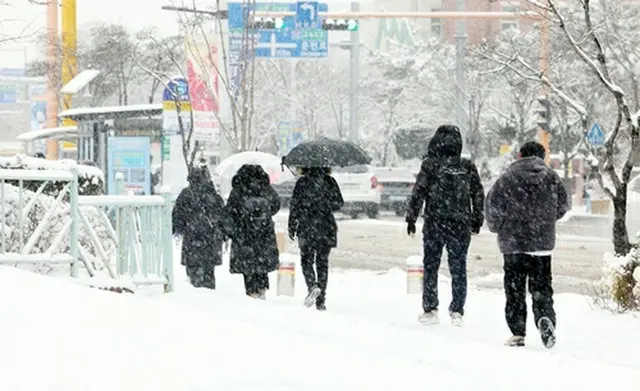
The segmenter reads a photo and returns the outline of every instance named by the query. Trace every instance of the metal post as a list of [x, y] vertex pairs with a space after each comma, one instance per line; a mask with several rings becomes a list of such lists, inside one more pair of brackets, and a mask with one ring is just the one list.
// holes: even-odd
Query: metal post
[[174, 246], [172, 226], [172, 196], [170, 187], [165, 185], [161, 187], [160, 192], [165, 201], [163, 208], [162, 233], [163, 256], [162, 256], [166, 281], [164, 288], [164, 293], [169, 293], [174, 291], [174, 281], [173, 254]]
[[79, 249], [78, 236], [80, 216], [78, 200], [79, 195], [78, 176], [78, 169], [76, 164], [72, 162], [71, 172], [73, 177], [70, 188], [69, 195], [70, 204], [69, 205], [71, 222], [69, 238], [70, 242], [69, 245], [70, 251], [70, 255], [72, 258], [71, 269], [70, 273], [71, 277], [78, 277], [79, 262], [78, 264], [79, 256]]
[[[47, 16], [47, 64], [51, 69], [55, 69], [59, 66], [58, 57], [58, 1], [49, 1], [46, 8]], [[58, 82], [55, 71], [51, 73], [48, 77], [46, 100], [47, 100], [46, 112], [47, 120], [46, 124], [48, 128], [54, 128], [57, 126], [58, 100], [57, 96]], [[58, 158], [58, 140], [55, 139], [51, 140], [47, 140], [46, 147], [46, 154], [48, 159], [55, 160]]]
[[[116, 218], [116, 231], [118, 238], [117, 257], [117, 263], [116, 268], [118, 278], [126, 273], [126, 258], [127, 254], [126, 249], [127, 243], [125, 219], [126, 219], [124, 208], [120, 206], [115, 206]], [[126, 195], [125, 180], [123, 173], [119, 172], [115, 174], [115, 195]]]
[[[350, 127], [348, 137], [349, 141], [356, 143], [359, 141], [358, 116], [359, 98], [359, 46], [360, 46], [359, 31], [355, 30], [350, 33], [351, 46], [350, 49], [350, 80], [349, 97]], [[358, 1], [351, 1], [351, 11], [358, 12], [360, 9]]]
[[[468, 148], [467, 135], [468, 137], [467, 121], [465, 112], [466, 104], [465, 106], [466, 99], [465, 94], [466, 90], [465, 69], [465, 55], [467, 35], [466, 32], [466, 24], [464, 19], [456, 19], [456, 35], [455, 37], [456, 43], [456, 124], [460, 129], [463, 141], [463, 154], [468, 154]], [[464, 12], [465, 8], [465, 0], [457, 0], [457, 11]]]
[[[290, 72], [290, 95], [291, 99], [289, 120], [290, 122], [288, 140], [291, 140], [293, 131], [297, 120], [297, 103], [298, 103], [296, 95], [296, 69], [299, 60], [295, 59], [290, 60], [291, 65]], [[288, 153], [289, 146], [290, 142], [288, 142], [284, 153]]]

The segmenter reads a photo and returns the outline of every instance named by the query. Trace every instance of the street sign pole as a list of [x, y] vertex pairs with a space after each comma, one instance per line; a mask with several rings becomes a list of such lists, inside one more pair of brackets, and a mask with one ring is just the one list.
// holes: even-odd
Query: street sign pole
[[[349, 141], [356, 143], [359, 141], [358, 117], [359, 101], [359, 70], [360, 66], [359, 55], [359, 29], [350, 32], [351, 43], [350, 52], [350, 89], [349, 93], [350, 97], [349, 103], [350, 118]], [[351, 11], [355, 12], [359, 11], [359, 1], [351, 1]]]
[[[469, 154], [468, 137], [468, 125], [467, 116], [464, 110], [468, 110], [468, 105], [465, 105], [466, 100], [466, 81], [465, 54], [467, 38], [466, 29], [466, 24], [464, 19], [456, 19], [456, 62], [455, 66], [456, 80], [456, 119], [457, 125], [460, 129], [463, 142], [463, 154]], [[457, 11], [464, 12], [465, 8], [465, 0], [457, 0]]]

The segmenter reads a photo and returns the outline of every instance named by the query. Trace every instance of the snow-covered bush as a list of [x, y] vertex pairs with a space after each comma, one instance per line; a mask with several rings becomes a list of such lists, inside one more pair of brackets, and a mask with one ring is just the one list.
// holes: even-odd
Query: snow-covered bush
[[[12, 157], [0, 157], [0, 169], [16, 169], [39, 170], [69, 170], [70, 165], [76, 163], [71, 160], [49, 160], [38, 158], [29, 157], [24, 155], [16, 155]], [[77, 165], [78, 171], [78, 183], [80, 195], [98, 195], [103, 193], [104, 175], [99, 168], [86, 165]], [[56, 196], [67, 183], [54, 181], [49, 183], [43, 190], [44, 194]], [[43, 182], [41, 181], [24, 181], [24, 188], [35, 192]], [[9, 184], [18, 185], [18, 181], [5, 181]]]
[[[40, 222], [44, 220], [46, 214], [53, 206], [55, 202], [55, 197], [51, 195], [41, 194], [37, 196], [35, 203], [20, 225], [19, 220], [19, 215], [34, 196], [35, 192], [28, 190], [23, 190], [21, 206], [18, 187], [5, 183], [4, 188], [5, 201], [3, 206], [4, 210], [4, 231], [0, 223], [0, 236], [4, 232], [5, 246], [5, 253], [19, 253], [32, 235]], [[42, 254], [48, 250], [57, 234], [62, 230], [65, 223], [70, 217], [69, 204], [63, 201], [56, 207], [55, 211], [49, 220], [49, 224], [47, 228], [37, 240], [31, 252], [33, 254]], [[81, 207], [80, 213], [85, 216], [96, 233], [100, 242], [109, 256], [115, 254], [116, 245], [109, 235], [100, 218], [100, 211], [94, 207]], [[101, 270], [105, 267], [103, 263], [98, 257], [95, 248], [85, 227], [80, 225], [78, 235], [79, 244], [89, 259], [88, 260], [96, 270]], [[65, 265], [44, 264], [36, 266], [35, 270], [44, 274], [69, 268]], [[59, 248], [54, 250], [52, 254], [69, 253], [69, 234], [66, 233]]]
[[600, 304], [606, 304], [611, 303], [619, 312], [640, 310], [640, 250], [634, 248], [625, 256], [617, 256], [610, 254], [605, 254], [605, 265], [603, 269], [605, 276], [601, 282], [600, 297], [597, 298]]

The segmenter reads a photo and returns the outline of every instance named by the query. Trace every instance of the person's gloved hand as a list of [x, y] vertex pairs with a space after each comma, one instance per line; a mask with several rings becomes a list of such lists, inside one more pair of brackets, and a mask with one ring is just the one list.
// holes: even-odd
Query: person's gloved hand
[[415, 235], [416, 231], [416, 226], [415, 222], [407, 222], [407, 233], [410, 237], [411, 236]]

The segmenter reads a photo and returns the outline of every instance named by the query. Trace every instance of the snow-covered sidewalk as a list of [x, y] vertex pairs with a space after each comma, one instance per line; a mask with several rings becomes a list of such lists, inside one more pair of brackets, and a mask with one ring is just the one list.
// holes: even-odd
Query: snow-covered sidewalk
[[[585, 298], [571, 295], [557, 295], [559, 327], [557, 346], [551, 351], [542, 348], [537, 334], [530, 323], [528, 348], [508, 348], [501, 345], [508, 334], [503, 318], [503, 299], [500, 293], [470, 290], [465, 327], [461, 329], [449, 325], [444, 313], [442, 325], [426, 327], [416, 324], [420, 298], [404, 294], [404, 273], [398, 270], [382, 273], [333, 271], [328, 296], [329, 311], [322, 313], [302, 307], [304, 284], [299, 279], [296, 298], [276, 297], [273, 289], [267, 302], [255, 301], [244, 296], [241, 277], [228, 275], [226, 267], [218, 268], [218, 291], [189, 288], [180, 269], [176, 293], [159, 297], [123, 295], [82, 287], [69, 281], [39, 276], [4, 266], [0, 270], [0, 310], [0, 390], [62, 391], [91, 390], [149, 391], [234, 390], [402, 390], [426, 387], [439, 390], [600, 390], [613, 386], [633, 390], [640, 382], [640, 363], [635, 359], [640, 348], [640, 320], [629, 316], [617, 316], [591, 309]], [[445, 280], [441, 286], [444, 309], [448, 303], [448, 285]]]

